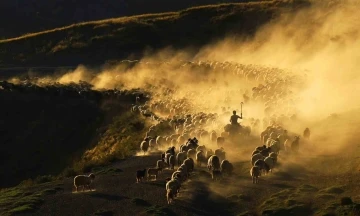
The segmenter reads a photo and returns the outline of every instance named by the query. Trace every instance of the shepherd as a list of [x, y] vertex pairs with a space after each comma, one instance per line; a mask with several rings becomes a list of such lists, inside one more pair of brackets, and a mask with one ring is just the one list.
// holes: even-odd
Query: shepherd
[[239, 116], [237, 115], [235, 110], [233, 111], [233, 115], [231, 116], [230, 121], [232, 125], [240, 125], [237, 121], [238, 119], [242, 119], [242, 106], [243, 102], [241, 102], [241, 115]]

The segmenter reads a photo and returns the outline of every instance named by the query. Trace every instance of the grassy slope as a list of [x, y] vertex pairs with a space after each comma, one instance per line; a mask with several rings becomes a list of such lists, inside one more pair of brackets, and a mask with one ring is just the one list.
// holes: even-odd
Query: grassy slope
[[[16, 91], [4, 91], [0, 89], [0, 102], [1, 100], [0, 113], [4, 113], [0, 120], [0, 153], [1, 157], [0, 170], [2, 170], [0, 177], [0, 187], [13, 186], [25, 179], [47, 174], [57, 175], [68, 166], [72, 166], [73, 162], [78, 161], [86, 149], [91, 148], [91, 145], [102, 144], [102, 140], [106, 140], [111, 138], [117, 134], [118, 130], [122, 130], [122, 126], [127, 127], [126, 123], [131, 123], [129, 115], [125, 115], [126, 120], [122, 119], [119, 120], [113, 117], [122, 115], [128, 111], [128, 106], [134, 101], [130, 101], [136, 97], [131, 94], [118, 96], [117, 100], [104, 98], [93, 98], [83, 99], [79, 97], [54, 95], [50, 93], [40, 93]], [[115, 154], [109, 155], [101, 161], [96, 161], [97, 163], [106, 162], [109, 157], [115, 158], [114, 156], [121, 158], [135, 152], [125, 148], [123, 154]], [[84, 167], [89, 166], [89, 160], [76, 165], [75, 171], [83, 171]], [[113, 130], [118, 126], [113, 133], [106, 133], [107, 130]], [[72, 170], [69, 174], [75, 173]]]
[[0, 40], [0, 65], [45, 65], [64, 65], [84, 63], [100, 64], [109, 59], [125, 58], [132, 54], [141, 54], [145, 49], [150, 47], [155, 49], [169, 46], [180, 48], [191, 46], [198, 47], [212, 41], [223, 37], [228, 34], [251, 36], [262, 25], [268, 22], [279, 14], [284, 9], [293, 9], [304, 5], [302, 0], [295, 3], [282, 3], [282, 0], [273, 2], [264, 2], [214, 5], [196, 7], [176, 12], [157, 14], [151, 14], [80, 23], [64, 27], [5, 40]]
[[36, 31], [36, 32], [80, 22], [125, 16], [129, 16], [148, 13], [158, 13], [170, 11], [176, 11], [190, 7], [227, 2], [237, 2], [258, 1], [256, 0], [180, 0], [176, 1], [160, 0], [107, 0], [105, 4], [96, 0], [54, 0], [50, 1], [44, 0], [2, 0], [0, 3], [0, 38], [5, 38], [17, 36], [30, 32]]

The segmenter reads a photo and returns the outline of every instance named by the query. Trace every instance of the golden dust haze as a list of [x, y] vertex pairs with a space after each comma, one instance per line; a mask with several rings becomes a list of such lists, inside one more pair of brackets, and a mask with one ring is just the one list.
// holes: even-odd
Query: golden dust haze
[[[312, 6], [293, 14], [286, 14], [260, 29], [253, 38], [236, 39], [229, 37], [204, 47], [195, 55], [184, 51], [165, 49], [155, 54], [149, 54], [138, 62], [121, 63], [115, 66], [104, 66], [101, 72], [80, 66], [75, 70], [67, 72], [60, 77], [44, 78], [43, 81], [50, 80], [62, 83], [77, 82], [81, 80], [89, 82], [97, 89], [110, 89], [118, 87], [129, 89], [134, 88], [143, 88], [160, 94], [155, 94], [154, 100], [161, 100], [161, 92], [166, 87], [176, 89], [173, 99], [185, 97], [193, 104], [192, 111], [220, 112], [222, 106], [240, 111], [240, 102], [244, 100], [243, 94], [251, 96], [252, 88], [270, 80], [283, 79], [287, 86], [286, 90], [288, 94], [278, 102], [274, 114], [290, 116], [296, 114], [300, 121], [294, 125], [287, 125], [290, 129], [301, 135], [305, 127], [310, 127], [316, 147], [321, 152], [338, 150], [346, 144], [357, 142], [353, 135], [357, 133], [356, 123], [359, 123], [360, 91], [360, 43], [359, 36], [360, 17], [357, 13], [360, 9], [360, 2], [354, 1], [337, 1], [314, 1]], [[264, 111], [265, 103], [272, 98], [265, 98], [262, 103], [245, 102], [243, 113], [245, 118], [261, 118], [265, 117]], [[243, 76], [245, 71], [259, 71], [265, 75], [253, 79], [249, 79]], [[328, 118], [334, 113], [338, 114], [338, 118]], [[223, 123], [228, 123], [228, 117], [224, 117]], [[207, 64], [208, 68], [199, 66]], [[193, 64], [185, 63], [193, 60]]]

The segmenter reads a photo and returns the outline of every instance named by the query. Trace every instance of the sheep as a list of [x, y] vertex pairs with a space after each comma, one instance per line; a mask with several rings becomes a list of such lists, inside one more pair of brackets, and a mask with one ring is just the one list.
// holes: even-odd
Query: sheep
[[196, 156], [196, 161], [198, 166], [201, 167], [201, 163], [205, 161], [205, 157], [203, 151], [199, 150], [201, 151], [197, 151]]
[[166, 153], [165, 156], [165, 163], [168, 165], [166, 166], [170, 166], [170, 162], [169, 159], [170, 161], [170, 156], [172, 156], [171, 153]]
[[155, 150], [156, 150], [157, 146], [156, 145], [156, 140], [154, 139], [150, 139], [149, 144], [150, 149]]
[[269, 155], [269, 157], [271, 157], [274, 161], [274, 166], [277, 162], [277, 154], [276, 154], [273, 152], [272, 151]]
[[215, 155], [212, 155], [208, 160], [208, 162], [207, 167], [209, 171], [212, 170], [219, 170], [220, 168], [220, 162], [219, 158]]
[[149, 168], [147, 171], [147, 178], [148, 182], [150, 180], [150, 176], [155, 176], [155, 180], [157, 180], [157, 176], [161, 168]]
[[[169, 189], [171, 191], [169, 196], [170, 198], [172, 197], [176, 197], [176, 195], [180, 187], [180, 186], [179, 182], [174, 179], [171, 180], [166, 183], [166, 187], [167, 195], [169, 192], [168, 193]], [[170, 200], [168, 198], [168, 200], [168, 204]], [[168, 194], [167, 196], [168, 197]]]
[[269, 156], [269, 155], [271, 148], [267, 148], [260, 151], [260, 153], [261, 155], [265, 157]]
[[224, 146], [223, 145], [225, 142], [225, 137], [217, 137], [216, 142], [218, 147]]
[[217, 135], [215, 131], [212, 131], [210, 134], [210, 139], [212, 143], [215, 143], [217, 139]]
[[176, 156], [177, 165], [180, 166], [187, 157], [187, 156], [186, 152], [179, 152]]
[[165, 191], [167, 192], [166, 193], [167, 203], [170, 204], [174, 201], [175, 194], [174, 190], [170, 189]]
[[174, 155], [171, 155], [169, 158], [169, 165], [170, 169], [172, 169], [173, 170], [175, 165], [176, 159]]
[[224, 160], [225, 158], [225, 152], [223, 148], [222, 147], [219, 149], [215, 150], [215, 155], [218, 156], [220, 161]]
[[187, 158], [183, 163], [185, 164], [189, 173], [193, 171], [194, 167], [194, 162], [192, 158]]
[[149, 142], [147, 141], [142, 141], [140, 147], [140, 149], [144, 152], [144, 156], [149, 147]]
[[266, 157], [264, 160], [264, 161], [268, 166], [270, 170], [271, 173], [273, 169], [275, 164], [274, 159], [270, 157]]
[[78, 189], [81, 185], [83, 188], [82, 192], [83, 191], [85, 190], [85, 187], [88, 187], [89, 190], [91, 190], [91, 185], [95, 178], [95, 175], [92, 173], [87, 176], [85, 175], [78, 175], [74, 177], [74, 185], [76, 189], [76, 192], [78, 192]]
[[254, 166], [257, 166], [261, 169], [259, 170], [263, 170], [265, 174], [269, 172], [270, 168], [265, 162], [263, 159], [261, 159], [257, 160], [254, 164]]
[[176, 170], [181, 172], [184, 173], [186, 178], [189, 176], [188, 173], [188, 172], [187, 168], [185, 164], [183, 164]]
[[253, 166], [250, 171], [250, 175], [252, 176], [252, 180], [253, 184], [257, 184], [258, 182], [258, 177], [261, 176], [261, 171], [259, 167], [255, 166]]
[[137, 183], [141, 182], [143, 178], [144, 178], [146, 173], [146, 169], [142, 170], [137, 170], [136, 175], [136, 177]]
[[165, 168], [166, 164], [164, 161], [164, 159], [160, 160], [158, 160], [156, 164], [156, 168], [160, 171], [158, 172], [163, 172], [161, 171]]
[[166, 150], [165, 154], [170, 153], [171, 155], [175, 155], [175, 147], [173, 146], [169, 148], [167, 149], [169, 150]]
[[260, 153], [260, 151], [256, 150], [255, 149], [252, 153], [252, 156], [256, 154]]
[[215, 181], [220, 180], [222, 177], [222, 172], [219, 170], [212, 170], [212, 174], [211, 172], [212, 176], [212, 180]]
[[211, 155], [212, 156], [214, 153], [212, 149], [208, 149], [205, 153], [205, 157], [207, 161]]
[[203, 146], [199, 146], [196, 148], [196, 152], [200, 151], [205, 152], [206, 150], [206, 149], [205, 145], [201, 145]]
[[186, 174], [183, 170], [181, 171], [175, 171], [172, 175], [172, 179], [178, 178], [178, 180], [179, 178], [181, 182], [184, 182], [186, 179]]
[[256, 147], [255, 151], [259, 151], [260, 152], [264, 149], [266, 149], [266, 145], [262, 145], [264, 146], [260, 146]]
[[159, 136], [156, 138], [156, 144], [158, 147], [162, 147], [162, 146], [164, 143], [165, 139], [163, 137]]
[[228, 160], [224, 160], [221, 162], [220, 169], [221, 167], [221, 172], [224, 174], [226, 174], [230, 176], [232, 174], [233, 170], [233, 166]]
[[197, 158], [195, 158], [196, 156], [196, 150], [194, 149], [189, 149], [187, 153], [187, 157], [190, 158], [194, 159], [193, 160]]
[[298, 152], [299, 148], [299, 141], [300, 137], [299, 136], [295, 136], [295, 138], [293, 142], [292, 140], [291, 146], [291, 150], [295, 152]]
[[251, 164], [254, 165], [254, 164], [257, 160], [262, 159], [262, 161], [265, 157], [261, 154], [259, 153], [254, 155], [253, 155], [251, 159]]

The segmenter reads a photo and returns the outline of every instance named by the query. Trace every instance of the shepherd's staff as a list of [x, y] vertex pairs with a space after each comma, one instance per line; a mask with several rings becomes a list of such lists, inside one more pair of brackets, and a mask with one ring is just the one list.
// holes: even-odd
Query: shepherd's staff
[[240, 116], [242, 120], [242, 108], [243, 102], [241, 102], [241, 116]]

